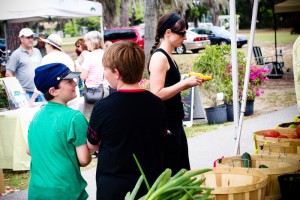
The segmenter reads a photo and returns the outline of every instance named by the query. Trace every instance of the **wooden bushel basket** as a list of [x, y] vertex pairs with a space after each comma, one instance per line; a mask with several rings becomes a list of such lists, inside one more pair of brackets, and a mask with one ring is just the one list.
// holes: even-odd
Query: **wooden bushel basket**
[[[298, 159], [300, 158], [300, 139], [282, 138], [266, 137], [264, 136], [264, 132], [268, 130], [262, 130], [260, 131], [254, 132], [254, 136], [255, 150], [256, 153], [265, 154], [271, 154], [276, 153], [280, 155], [282, 154], [289, 157], [290, 154], [294, 154], [296, 155], [291, 157]], [[281, 133], [281, 134], [285, 134], [279, 130], [277, 131]]]
[[237, 168], [213, 168], [213, 170], [209, 172], [198, 175], [198, 178], [204, 178], [206, 179], [202, 185], [204, 187], [214, 188], [211, 192], [211, 198], [215, 198], [215, 200], [260, 200], [264, 200], [266, 191], [267, 181], [267, 175], [255, 169]]
[[[290, 158], [278, 156], [264, 155], [251, 155], [251, 159], [252, 167], [268, 175], [268, 184], [266, 188], [266, 200], [277, 200], [281, 198], [280, 189], [278, 179], [279, 175], [296, 173], [300, 167], [300, 163], [298, 160]], [[234, 167], [239, 168], [243, 167], [243, 161], [241, 156], [235, 156], [231, 157], [221, 158], [217, 163], [216, 167]], [[269, 168], [259, 168], [260, 165], [264, 165]]]
[[296, 127], [294, 128], [290, 128], [290, 125], [298, 126], [300, 123], [300, 122], [286, 122], [288, 123], [283, 123], [278, 125], [275, 129], [276, 130], [280, 132], [282, 134], [296, 134]]

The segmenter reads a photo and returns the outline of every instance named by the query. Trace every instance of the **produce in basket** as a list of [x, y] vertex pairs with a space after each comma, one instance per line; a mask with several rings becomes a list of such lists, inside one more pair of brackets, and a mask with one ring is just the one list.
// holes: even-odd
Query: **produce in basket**
[[200, 187], [205, 180], [205, 178], [199, 179], [195, 176], [213, 170], [211, 169], [203, 169], [191, 172], [189, 172], [185, 169], [182, 169], [178, 172], [171, 178], [172, 170], [168, 168], [163, 172], [162, 172], [150, 188], [144, 173], [134, 154], [135, 160], [141, 172], [141, 176], [137, 182], [132, 192], [128, 192], [125, 197], [125, 200], [134, 200], [139, 188], [143, 181], [146, 183], [148, 190], [147, 194], [138, 199], [141, 200], [154, 200], [177, 199], [196, 199], [200, 198], [204, 200], [208, 198], [211, 192], [212, 188]]
[[296, 128], [296, 134], [299, 139], [300, 137], [300, 126], [299, 124]]
[[281, 134], [277, 131], [273, 130], [267, 130], [264, 132], [264, 136], [267, 137], [277, 137]]
[[248, 152], [244, 152], [242, 155], [243, 162], [243, 166], [246, 168], [251, 168], [252, 167], [252, 163], [250, 154]]

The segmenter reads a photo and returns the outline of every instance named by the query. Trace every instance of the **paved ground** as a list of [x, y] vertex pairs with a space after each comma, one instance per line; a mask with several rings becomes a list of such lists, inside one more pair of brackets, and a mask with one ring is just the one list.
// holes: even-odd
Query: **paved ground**
[[[232, 124], [210, 132], [204, 133], [188, 139], [191, 167], [192, 169], [203, 168], [209, 168], [213, 167], [214, 160], [223, 156], [233, 156], [236, 148], [236, 141], [234, 138], [234, 125]], [[240, 150], [241, 154], [245, 152], [252, 154], [254, 153], [254, 149], [253, 132], [261, 130], [270, 129], [274, 128], [276, 125], [287, 122], [292, 122], [294, 117], [299, 115], [297, 105], [294, 105], [281, 110], [244, 120], [240, 143]], [[88, 200], [94, 200], [96, 188], [95, 183], [95, 168], [82, 172], [83, 176], [89, 184], [87, 190], [90, 196]], [[4, 197], [0, 197], [0, 200], [20, 200], [27, 199], [27, 190], [22, 190], [24, 191], [15, 192], [11, 194]]]

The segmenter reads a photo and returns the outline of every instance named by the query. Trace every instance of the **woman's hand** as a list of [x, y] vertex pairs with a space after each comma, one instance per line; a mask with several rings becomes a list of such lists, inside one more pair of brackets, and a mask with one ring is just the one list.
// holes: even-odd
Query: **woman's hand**
[[206, 81], [198, 76], [192, 76], [187, 78], [183, 80], [181, 81], [183, 81], [185, 86], [186, 86], [186, 89], [196, 86], [199, 86], [197, 85], [201, 86], [203, 82], [204, 82]]

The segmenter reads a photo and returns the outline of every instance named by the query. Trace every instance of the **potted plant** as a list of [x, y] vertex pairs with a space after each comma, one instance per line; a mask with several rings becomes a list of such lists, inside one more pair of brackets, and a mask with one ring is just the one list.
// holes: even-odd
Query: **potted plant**
[[8, 100], [8, 99], [3, 83], [1, 79], [0, 80], [0, 111], [4, 111], [8, 110], [9, 105]]
[[[248, 86], [246, 104], [246, 109], [244, 114], [245, 116], [249, 116], [253, 114], [254, 112], [254, 102], [255, 98], [260, 96], [260, 95], [264, 93], [264, 92], [261, 88], [263, 83], [269, 80], [269, 78], [267, 77], [270, 71], [270, 69], [263, 68], [260, 66], [259, 66], [254, 65], [250, 66], [250, 74]], [[239, 89], [240, 94], [239, 96], [241, 101], [242, 97], [242, 93], [244, 85], [245, 84], [242, 84], [241, 87], [240, 91]], [[243, 81], [244, 80], [239, 81], [243, 83]]]
[[[202, 55], [199, 55], [195, 60], [193, 64], [193, 69], [194, 71], [213, 76], [213, 80], [208, 82], [204, 84], [203, 91], [210, 101], [209, 104], [212, 107], [217, 106], [218, 102], [215, 100], [217, 95], [215, 94], [222, 92], [223, 94], [223, 103], [226, 105], [228, 121], [233, 121], [233, 111], [232, 107], [233, 101], [232, 69], [231, 60], [231, 49], [230, 45], [216, 45], [212, 46], [207, 46]], [[269, 79], [267, 77], [268, 69], [264, 69], [258, 66], [250, 66], [250, 78], [248, 87], [247, 98], [247, 108], [252, 106], [252, 112], [246, 112], [245, 115], [246, 116], [253, 114], [253, 102], [256, 96], [258, 96], [264, 92], [261, 89], [261, 84]], [[244, 84], [244, 80], [246, 65], [246, 59], [245, 55], [242, 51], [238, 50], [237, 54], [238, 68], [238, 90], [240, 99], [241, 101]]]
[[[224, 68], [230, 64], [231, 55], [230, 50], [230, 45], [216, 45], [212, 46], [207, 46], [203, 52], [203, 53], [196, 57], [193, 63], [193, 71], [205, 74], [206, 75], [210, 75], [214, 78], [210, 81], [204, 83], [201, 91], [207, 98], [207, 103], [211, 107], [205, 108], [207, 119], [209, 124], [218, 123], [222, 123], [227, 121], [226, 105], [226, 101], [230, 101], [230, 93], [232, 97], [232, 82], [230, 77], [226, 77], [226, 68]], [[222, 93], [225, 98], [221, 101], [219, 97]], [[210, 117], [219, 117], [219, 119], [210, 119]]]

